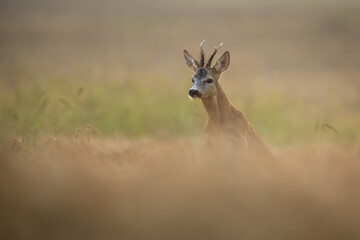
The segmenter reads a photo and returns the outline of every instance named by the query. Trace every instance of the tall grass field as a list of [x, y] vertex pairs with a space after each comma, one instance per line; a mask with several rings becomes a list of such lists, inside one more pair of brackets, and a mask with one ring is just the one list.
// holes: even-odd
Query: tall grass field
[[[314, 3], [295, 1], [180, 1], [90, 1], [80, 0], [71, 2], [34, 0], [30, 1], [19, 0], [0, 3], [0, 239], [274, 239], [360, 239], [360, 195], [360, 47], [359, 43], [360, 5], [355, 1], [319, 1]], [[231, 102], [243, 112], [273, 153], [273, 160], [249, 156], [236, 146], [216, 145], [209, 148], [204, 143], [204, 126], [208, 116], [200, 100], [190, 99], [188, 95], [193, 73], [186, 64], [183, 55], [184, 48], [197, 58], [199, 54], [199, 43], [205, 39], [206, 58], [220, 42], [225, 43], [216, 57], [229, 50], [231, 57], [229, 69], [222, 74], [220, 81]]]

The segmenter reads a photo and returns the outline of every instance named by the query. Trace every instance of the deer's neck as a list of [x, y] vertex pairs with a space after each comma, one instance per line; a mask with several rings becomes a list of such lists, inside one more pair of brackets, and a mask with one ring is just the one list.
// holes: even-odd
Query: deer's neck
[[208, 114], [210, 124], [214, 127], [220, 127], [223, 122], [224, 122], [226, 118], [230, 113], [232, 106], [232, 105], [225, 93], [219, 82], [216, 82], [217, 94], [208, 98], [204, 99], [202, 99], [203, 104]]

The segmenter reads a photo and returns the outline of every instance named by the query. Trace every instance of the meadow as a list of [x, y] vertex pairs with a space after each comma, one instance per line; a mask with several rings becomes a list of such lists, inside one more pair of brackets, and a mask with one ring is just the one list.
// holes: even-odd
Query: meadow
[[[73, 3], [34, 0], [32, 4], [20, 1], [4, 3], [0, 11], [0, 180], [0, 235], [10, 239], [282, 239], [359, 239], [360, 161], [360, 87], [359, 76], [360, 52], [358, 27], [360, 23], [359, 6], [353, 1], [306, 4], [283, 4], [280, 0], [268, 5], [261, 1], [236, 3], [231, 1], [190, 4], [186, 1], [154, 2], [107, 1], [103, 3], [80, 1]], [[271, 160], [250, 157], [235, 148], [224, 146], [206, 148], [203, 143], [203, 127], [208, 116], [200, 101], [188, 99], [192, 73], [186, 65], [182, 52], [186, 48], [194, 57], [199, 55], [199, 44], [204, 38], [207, 57], [214, 46], [224, 42], [221, 52], [228, 50], [231, 55], [230, 67], [222, 76], [221, 82], [230, 99], [245, 115], [271, 149], [275, 158]]]

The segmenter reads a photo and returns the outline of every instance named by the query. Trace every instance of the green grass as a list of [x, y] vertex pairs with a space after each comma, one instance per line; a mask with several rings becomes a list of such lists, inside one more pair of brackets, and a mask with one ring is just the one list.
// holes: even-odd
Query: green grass
[[[181, 84], [177, 82], [172, 82], [154, 75], [143, 81], [140, 76], [130, 75], [119, 81], [88, 81], [84, 79], [69, 79], [57, 76], [46, 80], [22, 79], [13, 85], [1, 81], [0, 108], [0, 138], [3, 142], [16, 137], [24, 137], [27, 143], [34, 145], [40, 135], [54, 135], [54, 119], [58, 119], [59, 135], [75, 136], [75, 128], [79, 128], [84, 133], [89, 123], [94, 134], [104, 136], [188, 136], [197, 136], [202, 135], [203, 127], [207, 118], [206, 113], [200, 101], [189, 101], [187, 97], [188, 81]], [[346, 143], [356, 143], [360, 130], [360, 114], [335, 97], [330, 96], [322, 101], [308, 104], [298, 98], [276, 88], [262, 90], [254, 95], [250, 91], [238, 89], [229, 82], [223, 86], [229, 90], [229, 97], [236, 106], [245, 113], [250, 121], [267, 142], [278, 145], [287, 145], [293, 143], [310, 143], [324, 139]], [[322, 124], [329, 124], [339, 131], [339, 136], [331, 129], [321, 128]], [[316, 131], [316, 123], [320, 126]]]
[[[181, 89], [173, 89], [161, 80], [149, 82], [140, 82], [133, 79], [125, 79], [121, 83], [107, 82], [93, 82], [79, 81], [75, 83], [65, 79], [54, 79], [47, 81], [20, 82], [15, 86], [10, 86], [2, 83], [0, 101], [0, 120], [1, 130], [0, 135], [2, 139], [12, 136], [22, 136], [34, 142], [40, 132], [51, 134], [53, 130], [53, 121], [58, 118], [59, 133], [69, 135], [74, 134], [76, 126], [83, 130], [89, 123], [96, 134], [105, 135], [118, 135], [122, 134], [135, 136], [146, 135], [173, 134], [177, 135], [190, 134], [197, 134], [201, 132], [201, 120], [205, 119], [205, 115], [201, 118], [193, 117], [202, 112], [199, 104], [190, 104], [186, 95], [186, 91], [182, 92]], [[160, 90], [153, 85], [165, 87]]]

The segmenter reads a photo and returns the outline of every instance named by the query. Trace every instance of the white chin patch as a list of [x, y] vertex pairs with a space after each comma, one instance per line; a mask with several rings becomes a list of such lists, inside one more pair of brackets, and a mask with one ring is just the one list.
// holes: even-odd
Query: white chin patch
[[189, 98], [192, 99], [198, 99], [200, 97], [196, 96], [192, 97], [193, 96], [188, 95]]

